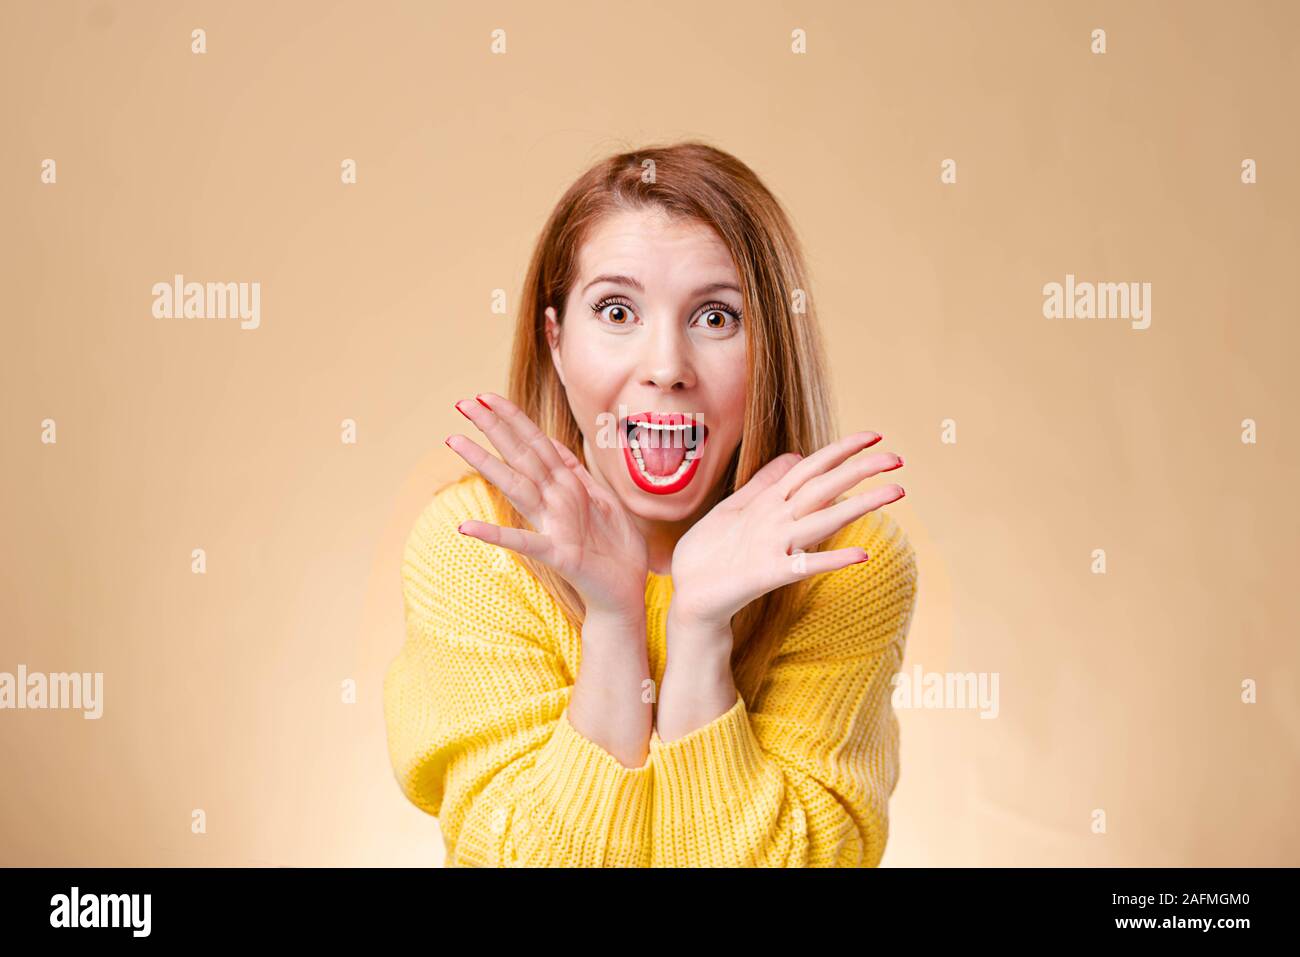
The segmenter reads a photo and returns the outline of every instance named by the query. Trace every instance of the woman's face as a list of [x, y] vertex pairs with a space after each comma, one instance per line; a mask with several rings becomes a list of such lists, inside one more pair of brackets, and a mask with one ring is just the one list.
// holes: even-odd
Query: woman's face
[[742, 304], [738, 273], [727, 249], [712, 228], [702, 223], [669, 219], [660, 209], [612, 213], [593, 228], [579, 253], [578, 276], [569, 293], [560, 324], [553, 308], [546, 309], [546, 327], [553, 360], [584, 438], [584, 456], [595, 477], [613, 491], [632, 513], [648, 520], [672, 522], [690, 519], [704, 508], [741, 438], [747, 393], [746, 334], [740, 317]]

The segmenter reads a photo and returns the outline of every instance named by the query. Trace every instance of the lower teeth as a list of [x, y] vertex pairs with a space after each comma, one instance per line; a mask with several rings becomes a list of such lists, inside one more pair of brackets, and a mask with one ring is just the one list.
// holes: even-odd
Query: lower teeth
[[698, 450], [692, 449], [688, 450], [682, 461], [672, 474], [663, 476], [649, 473], [642, 458], [639, 445], [633, 439], [629, 444], [634, 458], [642, 476], [654, 485], [665, 485], [669, 484], [682, 476], [699, 454]]

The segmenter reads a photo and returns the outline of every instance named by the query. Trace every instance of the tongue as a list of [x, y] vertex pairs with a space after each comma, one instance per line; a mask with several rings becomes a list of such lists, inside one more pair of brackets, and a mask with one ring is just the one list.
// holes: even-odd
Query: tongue
[[659, 476], [668, 476], [673, 474], [681, 464], [687, 451], [683, 438], [683, 433], [679, 431], [648, 429], [637, 427], [636, 438], [647, 473]]

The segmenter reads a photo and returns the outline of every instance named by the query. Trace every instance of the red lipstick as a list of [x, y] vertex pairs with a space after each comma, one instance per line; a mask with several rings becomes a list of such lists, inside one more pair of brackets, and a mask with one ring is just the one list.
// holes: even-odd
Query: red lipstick
[[708, 433], [703, 416], [678, 413], [641, 412], [628, 416], [623, 422], [623, 448], [625, 464], [634, 483], [642, 490], [657, 495], [672, 494], [685, 488], [692, 480], [699, 467]]

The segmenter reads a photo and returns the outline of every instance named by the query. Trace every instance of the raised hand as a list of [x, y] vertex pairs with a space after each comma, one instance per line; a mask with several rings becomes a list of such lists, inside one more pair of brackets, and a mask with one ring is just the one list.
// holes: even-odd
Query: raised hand
[[496, 393], [482, 393], [476, 400], [460, 400], [455, 407], [486, 435], [505, 461], [499, 460], [466, 436], [457, 434], [446, 439], [449, 446], [505, 495], [535, 531], [500, 526], [480, 521], [466, 521], [459, 526], [462, 533], [536, 559], [557, 571], [580, 593], [589, 613], [633, 617], [643, 614], [648, 561], [645, 540], [620, 501], [596, 481], [568, 448], [547, 436], [518, 406]]
[[864, 514], [901, 498], [906, 492], [896, 484], [875, 488], [833, 504], [835, 498], [867, 477], [902, 466], [902, 458], [882, 451], [856, 460], [850, 457], [881, 440], [877, 433], [866, 431], [848, 435], [803, 458], [792, 452], [777, 457], [757, 472], [742, 488], [716, 505], [678, 541], [673, 554], [671, 573], [674, 587], [674, 614], [698, 623], [722, 627], [747, 603], [781, 586], [868, 559], [863, 548], [849, 547], [823, 552], [809, 551]]

